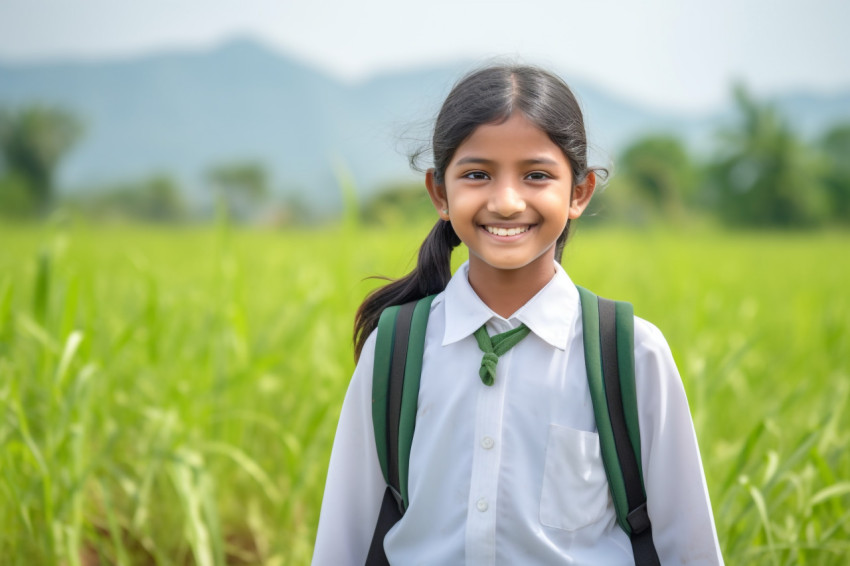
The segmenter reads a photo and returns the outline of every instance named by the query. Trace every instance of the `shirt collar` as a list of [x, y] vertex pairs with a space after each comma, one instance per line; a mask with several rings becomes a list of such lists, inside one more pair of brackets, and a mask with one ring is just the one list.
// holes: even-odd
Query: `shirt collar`
[[[559, 263], [555, 263], [555, 275], [549, 283], [508, 319], [509, 322], [523, 322], [540, 338], [558, 349], [565, 350], [567, 346], [578, 310], [579, 299], [577, 289]], [[457, 270], [444, 291], [443, 298], [445, 305], [445, 330], [442, 344], [446, 345], [460, 340], [472, 334], [483, 325], [494, 318], [505, 320], [501, 316], [493, 312], [476, 294], [468, 282], [468, 261]]]

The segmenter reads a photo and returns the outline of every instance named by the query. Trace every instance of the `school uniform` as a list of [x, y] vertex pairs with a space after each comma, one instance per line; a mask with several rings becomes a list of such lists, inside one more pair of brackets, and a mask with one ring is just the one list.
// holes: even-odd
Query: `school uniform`
[[[630, 542], [616, 521], [602, 460], [585, 368], [578, 290], [558, 263], [552, 281], [507, 320], [493, 312], [478, 297], [468, 283], [468, 264], [463, 265], [432, 304], [426, 336], [415, 429], [410, 458], [408, 510], [385, 538], [385, 551], [391, 564], [410, 565], [580, 564], [613, 566], [634, 564]], [[646, 321], [635, 318], [635, 366], [644, 477], [654, 540], [662, 564], [716, 565], [722, 561], [693, 425], [682, 384], [667, 343], [658, 329]], [[331, 458], [313, 559], [314, 566], [364, 565], [385, 488], [375, 446], [371, 412], [372, 371], [376, 333], [367, 339], [343, 404]], [[499, 359], [494, 385], [484, 386], [478, 372], [483, 355], [472, 333], [485, 323], [490, 336], [523, 324], [532, 332]]]

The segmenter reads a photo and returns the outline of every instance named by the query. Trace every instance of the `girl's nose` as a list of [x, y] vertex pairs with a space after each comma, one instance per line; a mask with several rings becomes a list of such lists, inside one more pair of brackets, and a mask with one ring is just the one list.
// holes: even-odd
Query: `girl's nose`
[[487, 210], [504, 217], [509, 217], [524, 211], [526, 206], [523, 198], [514, 186], [510, 183], [506, 183], [494, 188], [489, 200]]

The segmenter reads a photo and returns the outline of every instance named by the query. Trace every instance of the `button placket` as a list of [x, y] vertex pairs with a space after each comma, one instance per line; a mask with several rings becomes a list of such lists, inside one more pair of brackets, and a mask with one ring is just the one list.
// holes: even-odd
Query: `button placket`
[[[471, 472], [466, 534], [467, 564], [493, 565], [495, 560], [497, 500], [501, 453], [500, 442], [505, 391], [505, 380], [501, 377], [506, 375], [509, 364], [497, 368], [498, 375], [493, 386], [480, 387], [476, 404], [473, 459]], [[494, 323], [496, 330], [502, 330], [501, 325]]]

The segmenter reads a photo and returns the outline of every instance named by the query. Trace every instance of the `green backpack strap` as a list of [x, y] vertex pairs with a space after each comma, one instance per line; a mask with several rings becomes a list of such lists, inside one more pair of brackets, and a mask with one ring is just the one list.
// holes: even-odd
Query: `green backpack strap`
[[619, 525], [630, 536], [636, 565], [661, 566], [652, 538], [641, 465], [641, 452], [635, 381], [634, 352], [634, 316], [631, 304], [598, 297], [586, 289], [578, 287], [581, 303], [586, 369], [604, 465]]
[[410, 451], [414, 431], [426, 330], [432, 301], [436, 295], [432, 295], [419, 300], [386, 308], [379, 319], [373, 371], [372, 402], [372, 417], [379, 463], [387, 486], [366, 563], [368, 566], [388, 564], [383, 548], [383, 540], [388, 531], [401, 517], [409, 504], [408, 479]]

